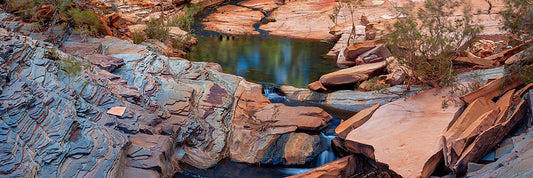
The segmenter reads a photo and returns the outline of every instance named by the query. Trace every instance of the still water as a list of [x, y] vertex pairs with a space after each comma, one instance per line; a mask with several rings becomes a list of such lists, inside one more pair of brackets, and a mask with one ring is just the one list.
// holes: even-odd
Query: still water
[[249, 81], [259, 83], [284, 84], [304, 88], [310, 83], [318, 80], [321, 75], [334, 71], [336, 67], [334, 59], [329, 59], [323, 56], [333, 46], [326, 42], [293, 39], [277, 37], [217, 36], [212, 37], [203, 35], [198, 35], [198, 45], [194, 47], [189, 54], [188, 59], [194, 61], [199, 61], [214, 62], [221, 65], [224, 72], [241, 76]]

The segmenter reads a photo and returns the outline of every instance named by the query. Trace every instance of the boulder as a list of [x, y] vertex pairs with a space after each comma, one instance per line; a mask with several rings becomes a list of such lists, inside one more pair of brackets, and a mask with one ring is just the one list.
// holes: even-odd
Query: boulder
[[389, 74], [388, 73], [385, 77], [385, 82], [391, 85], [398, 85], [403, 83], [407, 77], [408, 75], [408, 69], [407, 69], [401, 65], [399, 61], [397, 61], [397, 59], [393, 57], [390, 57], [386, 59], [387, 63], [388, 63], [386, 68]]
[[326, 126], [326, 122], [332, 119], [332, 117], [322, 109], [315, 107], [306, 107], [302, 106], [294, 107], [287, 106], [283, 104], [269, 104], [255, 114], [254, 117], [262, 124], [268, 124], [272, 127], [279, 127], [296, 126], [300, 130], [317, 131], [322, 128]]
[[390, 56], [391, 56], [391, 53], [384, 45], [380, 44], [369, 50], [357, 56], [355, 59], [356, 64], [367, 63], [373, 63], [374, 61], [378, 62], [380, 60], [376, 60], [377, 58], [381, 58], [381, 60], [386, 59]]
[[[456, 163], [451, 167], [458, 176], [462, 176], [466, 173], [467, 167], [468, 162], [474, 162], [480, 159], [490, 152], [495, 145], [496, 145], [524, 118], [527, 112], [526, 105], [523, 99], [518, 105], [511, 115], [508, 117], [506, 121], [500, 124], [496, 124], [479, 134], [475, 139], [463, 152]], [[520, 174], [520, 171], [514, 170], [508, 170], [514, 174]], [[514, 159], [518, 157], [515, 155]], [[511, 159], [505, 159], [506, 161]], [[526, 158], [529, 156], [525, 156]]]
[[379, 40], [367, 40], [369, 41], [364, 41], [356, 42], [353, 44], [349, 46], [344, 50], [344, 54], [347, 58], [351, 59], [355, 59], [355, 58], [369, 50], [374, 48], [379, 44]]
[[343, 69], [330, 73], [324, 75], [320, 77], [320, 81], [324, 86], [329, 87], [341, 85], [345, 85], [354, 84], [361, 81], [368, 79], [370, 75], [376, 71], [385, 67], [386, 65], [386, 61], [382, 61], [380, 62], [360, 65], [345, 69]]
[[482, 58], [485, 57], [489, 56], [493, 54], [496, 47], [494, 42], [490, 40], [481, 40], [474, 42], [471, 47], [470, 52], [475, 55]]
[[460, 112], [461, 104], [443, 107], [443, 103], [448, 95], [451, 88], [447, 88], [439, 89], [435, 88], [405, 99], [398, 100], [382, 106], [378, 109], [366, 123], [350, 132], [346, 138], [346, 146], [351, 152], [363, 154], [381, 163], [388, 165], [391, 170], [404, 177], [428, 177], [434, 170], [442, 158], [442, 148], [441, 137], [443, 132]]
[[238, 97], [238, 101], [235, 107], [231, 121], [232, 134], [229, 143], [229, 157], [234, 161], [250, 163], [271, 164], [279, 164], [300, 165], [310, 161], [325, 149], [326, 143], [322, 141], [318, 135], [310, 135], [306, 133], [294, 133], [295, 129], [312, 130], [316, 130], [324, 126], [326, 121], [332, 118], [321, 109], [313, 107], [290, 107], [280, 104], [270, 104], [267, 98], [261, 94], [262, 90], [261, 85], [253, 84], [241, 80], [240, 86], [236, 93]]
[[355, 167], [356, 169], [356, 159], [354, 156], [350, 155], [331, 162], [315, 168], [309, 171], [296, 175], [292, 176], [288, 176], [287, 178], [318, 178], [339, 177], [346, 178], [352, 176], [356, 172]]
[[327, 91], [327, 88], [324, 87], [320, 81], [316, 81], [314, 82], [313, 82], [309, 84], [308, 83], [308, 88], [313, 91], [317, 91], [319, 92], [323, 91]]
[[379, 92], [372, 91], [364, 92], [366, 91], [350, 90], [341, 90], [329, 93], [325, 99], [326, 100], [320, 103], [323, 105], [337, 109], [352, 111], [358, 112], [362, 110], [373, 106], [377, 104], [383, 105], [395, 100], [399, 99], [404, 96], [410, 96], [417, 93], [426, 90], [421, 87], [413, 86], [407, 87], [407, 85], [398, 85], [389, 88], [385, 88], [383, 93]]
[[377, 104], [369, 108], [362, 110], [353, 116], [346, 120], [342, 122], [335, 128], [335, 132], [338, 136], [338, 137], [342, 139], [346, 139], [347, 134], [350, 132], [354, 129], [359, 127], [369, 120], [370, 118], [377, 109], [382, 105], [378, 104]]
[[475, 57], [458, 57], [454, 59], [453, 58], [453, 63], [467, 65], [475, 65], [486, 66], [490, 66], [494, 65], [494, 61], [488, 60], [483, 58]]
[[499, 107], [493, 102], [488, 98], [480, 97], [470, 104], [468, 106], [464, 111], [453, 123], [447, 130], [444, 136], [447, 145], [446, 145], [445, 153], [446, 161], [450, 163], [457, 159], [457, 156], [461, 154], [463, 150], [467, 145], [467, 141], [472, 139], [480, 133], [489, 127], [495, 122], [500, 111]]
[[280, 85], [280, 89], [285, 96], [289, 101], [298, 101], [312, 103], [322, 103], [326, 100], [327, 94], [320, 93], [312, 91], [308, 89], [298, 88], [291, 86], [286, 85], [282, 85], [281, 87]]
[[512, 89], [520, 85], [524, 82], [521, 78], [516, 75], [518, 74], [512, 74], [495, 80], [489, 83], [488, 83], [480, 88], [461, 97], [460, 98], [467, 103], [471, 103], [480, 97], [485, 97], [489, 99], [491, 99], [498, 96], [502, 93]]
[[92, 54], [88, 55], [84, 55], [83, 58], [90, 62], [90, 64], [93, 64], [106, 71], [111, 72], [117, 68], [119, 68], [125, 65], [124, 60], [120, 58], [98, 54]]
[[509, 57], [504, 63], [505, 65], [509, 65], [523, 61], [525, 58], [526, 60], [526, 54], [531, 52], [532, 50], [533, 52], [533, 47], [530, 47], [517, 53]]

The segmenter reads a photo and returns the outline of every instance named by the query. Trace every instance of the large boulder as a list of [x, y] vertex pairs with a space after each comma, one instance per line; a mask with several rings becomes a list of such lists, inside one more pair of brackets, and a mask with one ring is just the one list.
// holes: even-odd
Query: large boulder
[[444, 108], [442, 104], [447, 102], [451, 88], [438, 89], [436, 88], [407, 98], [398, 100], [382, 106], [378, 109], [366, 123], [350, 132], [346, 138], [346, 146], [351, 152], [363, 154], [381, 163], [388, 165], [390, 169], [404, 177], [428, 177], [436, 167], [442, 158], [442, 148], [441, 137], [443, 132], [460, 112], [461, 104], [456, 105], [452, 104]]
[[328, 87], [343, 85], [355, 84], [356, 83], [368, 79], [370, 75], [376, 71], [385, 67], [386, 65], [386, 61], [382, 61], [380, 62], [360, 65], [345, 69], [343, 69], [330, 73], [321, 76], [319, 81], [325, 86]]

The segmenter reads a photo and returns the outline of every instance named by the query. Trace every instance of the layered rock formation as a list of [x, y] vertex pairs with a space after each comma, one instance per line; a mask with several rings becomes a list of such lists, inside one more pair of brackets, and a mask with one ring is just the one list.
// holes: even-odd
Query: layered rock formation
[[[147, 177], [172, 176], [176, 171], [182, 171], [182, 163], [203, 169], [211, 167], [224, 158], [250, 163], [300, 165], [313, 159], [328, 145], [316, 134], [332, 118], [321, 109], [313, 107], [292, 107], [272, 104], [261, 93], [261, 86], [233, 75], [222, 73], [220, 65], [214, 63], [192, 62], [178, 58], [170, 58], [158, 54], [151, 48], [111, 37], [90, 39], [86, 42], [72, 35], [60, 50], [48, 43], [35, 40], [0, 28], [0, 45], [2, 50], [0, 64], [0, 106], [2, 149], [1, 153], [4, 157], [0, 167], [4, 176], [42, 177], [79, 176], [102, 177], [140, 176]], [[120, 112], [108, 111], [119, 107]], [[72, 55], [60, 51], [70, 51]]]

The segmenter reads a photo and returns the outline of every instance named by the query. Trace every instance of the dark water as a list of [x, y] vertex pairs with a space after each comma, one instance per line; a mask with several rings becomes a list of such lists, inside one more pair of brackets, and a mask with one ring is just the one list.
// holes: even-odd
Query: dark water
[[310, 83], [318, 80], [321, 75], [334, 71], [336, 67], [334, 59], [329, 59], [322, 56], [333, 46], [327, 42], [303, 40], [275, 37], [220, 36], [211, 37], [204, 35], [198, 35], [198, 45], [192, 49], [188, 56], [189, 60], [196, 61], [203, 61], [219, 63], [222, 67], [224, 72], [241, 76], [252, 82], [261, 83], [284, 84], [302, 88], [306, 87]]

